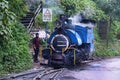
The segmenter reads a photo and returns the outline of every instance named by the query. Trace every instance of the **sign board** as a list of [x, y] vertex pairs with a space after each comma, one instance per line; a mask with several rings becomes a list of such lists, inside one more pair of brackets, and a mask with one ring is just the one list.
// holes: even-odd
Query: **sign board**
[[51, 22], [52, 20], [52, 10], [48, 8], [43, 8], [43, 14], [42, 12], [43, 21], [46, 22]]

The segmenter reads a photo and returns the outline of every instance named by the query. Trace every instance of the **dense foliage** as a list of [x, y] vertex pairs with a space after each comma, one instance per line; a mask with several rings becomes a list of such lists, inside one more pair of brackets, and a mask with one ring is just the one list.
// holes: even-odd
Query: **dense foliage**
[[[27, 69], [31, 67], [31, 57], [29, 53], [29, 49], [28, 45], [29, 41], [29, 36], [27, 32], [26, 31], [25, 27], [19, 22], [18, 21], [15, 16], [17, 13], [14, 14], [9, 8], [8, 2], [5, 0], [1, 0], [0, 3], [0, 74], [3, 73], [12, 72], [16, 72], [21, 71]], [[20, 14], [19, 16], [21, 16]]]
[[[109, 32], [109, 36], [111, 37], [108, 37], [108, 40], [106, 39], [103, 40], [103, 38], [102, 40], [98, 33], [98, 29], [96, 26], [94, 32], [95, 30], [95, 43], [94, 41], [95, 45], [95, 50], [96, 48], [95, 54], [93, 54], [93, 56], [106, 57], [110, 56], [109, 57], [115, 56], [119, 56], [120, 55], [119, 51], [120, 53], [120, 41], [115, 38], [114, 36], [116, 35], [113, 36], [113, 34], [116, 34], [115, 33], [114, 30], [111, 32], [114, 32], [114, 33], [110, 33]], [[112, 38], [114, 37], [114, 39], [114, 40], [109, 39]], [[111, 36], [110, 34], [111, 34], [112, 34]], [[114, 27], [115, 29], [115, 26]], [[104, 35], [104, 34], [103, 33], [103, 35]]]
[[9, 24], [12, 22], [10, 21], [14, 18], [13, 14], [14, 15], [12, 12], [8, 11], [8, 6], [9, 8], [8, 3], [8, 2], [4, 0], [1, 2], [0, 3], [0, 43], [2, 44], [4, 40], [6, 44], [7, 42], [10, 38], [11, 34], [11, 30]]
[[109, 18], [105, 20], [109, 21], [108, 22], [108, 26], [107, 26], [109, 30], [108, 29], [109, 33], [108, 31], [108, 45], [107, 43], [106, 45], [107, 41], [104, 40], [104, 41], [99, 39], [99, 41], [96, 41], [96, 55], [99, 56], [113, 56], [120, 55], [120, 44], [119, 40], [116, 39], [116, 35], [120, 33], [120, 26], [119, 28], [120, 22], [120, 13], [119, 15], [120, 11], [120, 1], [118, 0], [94, 0], [97, 5], [105, 12], [105, 14], [109, 16]]
[[27, 11], [28, 11], [28, 6], [25, 0], [5, 0], [9, 2], [9, 10], [15, 13], [18, 18], [25, 16]]
[[99, 8], [97, 6], [95, 2], [91, 0], [62, 0], [60, 1], [61, 5], [61, 8], [65, 11], [63, 12], [69, 16], [74, 15], [77, 13], [83, 13], [86, 17], [87, 18], [93, 18], [97, 20], [99, 20], [104, 17], [106, 17], [106, 16], [103, 11]]
[[109, 26], [108, 26], [110, 30], [110, 34], [108, 34], [112, 36], [109, 36], [111, 40], [112, 38], [112, 40], [115, 39], [116, 35], [120, 33], [120, 27], [118, 26], [120, 22], [120, 0], [94, 0], [97, 5], [109, 16], [108, 20], [109, 22]]
[[[1, 61], [0, 65], [1, 63], [0, 71], [4, 70], [6, 72], [14, 72], [23, 70], [31, 67], [31, 58], [29, 53], [29, 49], [28, 45], [29, 41], [29, 36], [27, 36], [28, 34], [26, 32], [25, 28], [21, 23], [17, 22], [13, 23], [10, 25], [12, 26], [11, 28], [12, 32], [11, 30], [12, 34], [12, 38], [10, 39], [8, 44], [4, 44], [3, 46], [0, 46], [1, 47], [0, 50], [0, 54], [1, 52], [0, 57]], [[5, 43], [4, 41], [3, 43]]]
[[119, 19], [120, 21], [120, 0], [94, 0], [95, 2], [106, 14], [115, 19]]

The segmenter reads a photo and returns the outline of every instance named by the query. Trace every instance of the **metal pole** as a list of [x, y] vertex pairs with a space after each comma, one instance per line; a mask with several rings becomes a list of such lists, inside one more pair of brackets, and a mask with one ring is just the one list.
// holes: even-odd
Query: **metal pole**
[[48, 22], [46, 22], [46, 49], [47, 47], [47, 34], [48, 26]]
[[[48, 26], [48, 22], [46, 22], [46, 49], [47, 47], [47, 34]], [[45, 0], [45, 1], [47, 4], [48, 0]], [[46, 8], [48, 8], [48, 5], [46, 4]]]

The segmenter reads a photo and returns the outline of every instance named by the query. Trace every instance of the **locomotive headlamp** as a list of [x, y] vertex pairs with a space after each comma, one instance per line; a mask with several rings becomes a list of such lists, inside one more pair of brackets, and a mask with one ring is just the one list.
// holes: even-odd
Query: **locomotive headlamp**
[[51, 41], [51, 47], [54, 51], [58, 52], [62, 52], [62, 50], [63, 48], [65, 52], [67, 50], [69, 45], [69, 41], [67, 37], [65, 35], [61, 34], [58, 34], [54, 36]]

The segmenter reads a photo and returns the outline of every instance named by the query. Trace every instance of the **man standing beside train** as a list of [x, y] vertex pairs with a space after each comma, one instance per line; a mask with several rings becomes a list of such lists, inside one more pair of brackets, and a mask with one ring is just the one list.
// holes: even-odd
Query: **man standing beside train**
[[40, 51], [39, 48], [40, 50], [40, 45], [41, 41], [39, 37], [39, 33], [36, 33], [36, 37], [32, 39], [34, 40], [33, 41], [32, 44], [33, 42], [33, 47], [35, 55], [34, 54], [34, 59], [33, 59], [35, 63], [38, 63], [39, 62], [38, 57]]

